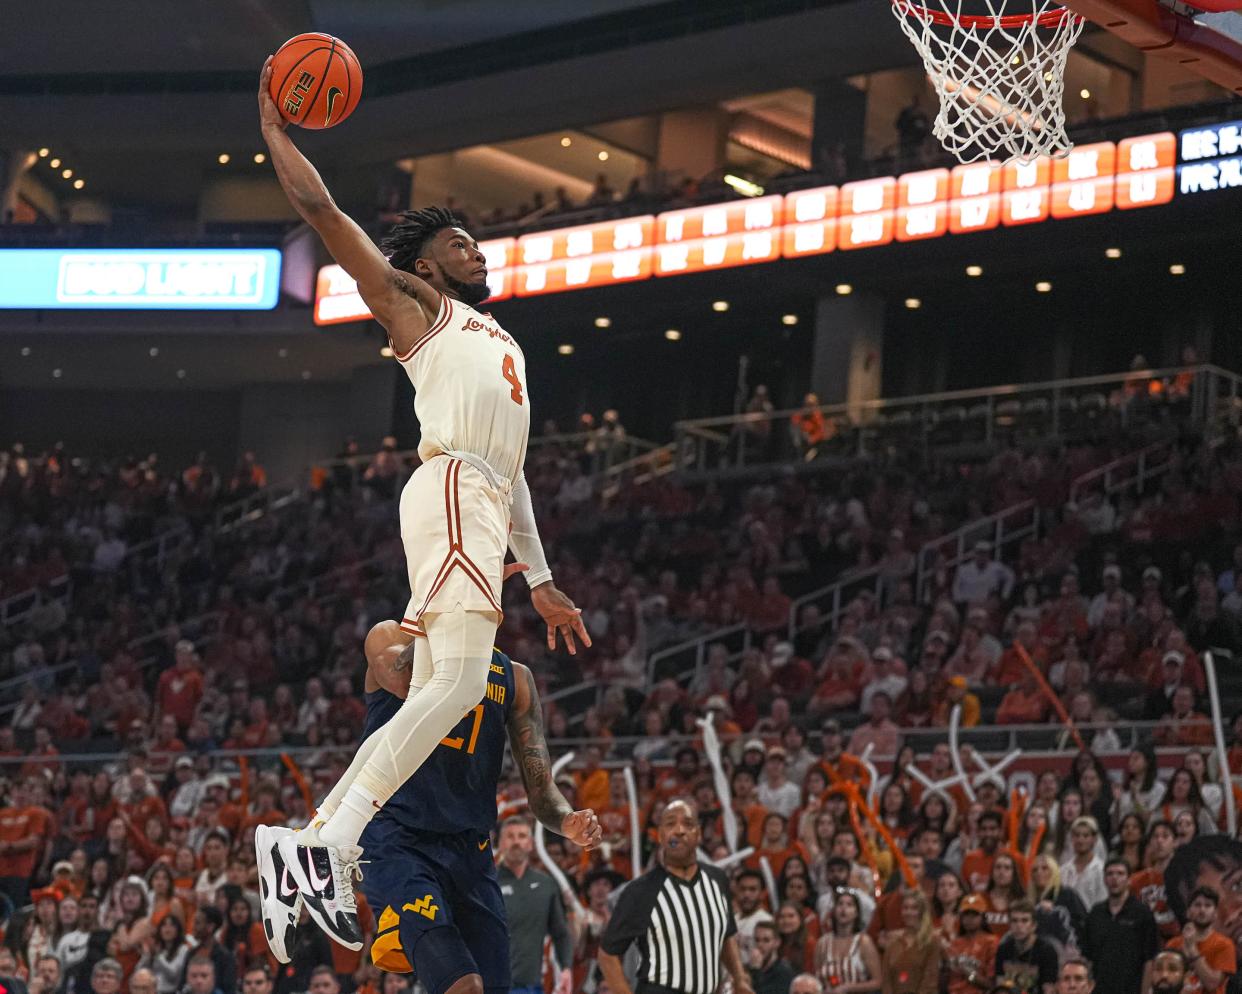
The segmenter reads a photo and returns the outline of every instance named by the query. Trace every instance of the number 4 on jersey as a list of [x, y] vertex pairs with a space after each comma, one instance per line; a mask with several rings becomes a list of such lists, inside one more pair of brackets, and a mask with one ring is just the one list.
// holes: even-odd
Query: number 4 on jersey
[[506, 354], [502, 364], [502, 377], [512, 385], [511, 396], [512, 400], [519, 405], [523, 405], [523, 385], [518, 377], [512, 355]]

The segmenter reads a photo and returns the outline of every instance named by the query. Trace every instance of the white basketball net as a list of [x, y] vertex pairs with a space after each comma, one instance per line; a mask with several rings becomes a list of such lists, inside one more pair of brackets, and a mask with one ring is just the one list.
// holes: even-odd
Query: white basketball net
[[1073, 147], [1065, 132], [1064, 75], [1069, 51], [1083, 29], [1083, 19], [1053, 0], [927, 0], [891, 0], [894, 13], [921, 56], [941, 104], [932, 130], [947, 150], [963, 163], [998, 156], [1029, 161], [1041, 155], [1063, 156]]

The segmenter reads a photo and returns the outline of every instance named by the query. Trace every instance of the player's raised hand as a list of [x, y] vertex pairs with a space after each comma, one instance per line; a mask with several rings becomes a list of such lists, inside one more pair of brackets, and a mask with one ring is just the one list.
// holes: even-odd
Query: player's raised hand
[[561, 828], [561, 834], [570, 841], [587, 850], [592, 850], [600, 843], [602, 836], [602, 829], [595, 813], [591, 808], [573, 812], [563, 818]]
[[269, 55], [262, 68], [258, 93], [258, 100], [260, 112], [261, 125], [264, 129], [270, 127], [285, 130], [288, 126], [288, 122], [283, 118], [269, 92], [272, 70], [271, 65], [274, 57]]
[[547, 643], [550, 650], [556, 649], [558, 631], [564, 639], [566, 647], [571, 654], [577, 654], [576, 638], [580, 638], [586, 648], [593, 644], [581, 618], [581, 610], [575, 607], [571, 599], [557, 588], [553, 582], [549, 581], [531, 589], [532, 603], [547, 625]]

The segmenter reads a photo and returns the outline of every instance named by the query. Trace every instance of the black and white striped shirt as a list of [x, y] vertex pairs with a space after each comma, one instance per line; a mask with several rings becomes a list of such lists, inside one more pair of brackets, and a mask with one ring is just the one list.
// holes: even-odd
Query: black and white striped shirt
[[721, 954], [726, 940], [736, 933], [725, 872], [700, 863], [696, 875], [688, 882], [658, 866], [624, 888], [600, 943], [604, 951], [620, 958], [632, 943], [637, 943], [642, 955], [636, 984], [637, 994], [660, 994], [667, 991], [682, 994], [714, 994], [721, 979]]

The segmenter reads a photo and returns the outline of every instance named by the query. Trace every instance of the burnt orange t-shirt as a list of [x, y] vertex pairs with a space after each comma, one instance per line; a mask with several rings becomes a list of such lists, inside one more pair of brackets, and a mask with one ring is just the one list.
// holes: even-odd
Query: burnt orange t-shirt
[[1180, 927], [1167, 902], [1163, 871], [1151, 868], [1140, 871], [1133, 875], [1130, 882], [1131, 893], [1152, 912], [1161, 936], [1166, 941], [1180, 935]]
[[[1207, 938], [1197, 942], [1199, 952], [1212, 968], [1224, 974], [1221, 985], [1213, 991], [1204, 991], [1201, 981], [1193, 967], [1187, 969], [1183, 990], [1183, 994], [1224, 994], [1230, 977], [1237, 972], [1236, 953], [1234, 943], [1221, 933], [1214, 931]], [[1179, 935], [1168, 943], [1166, 948], [1179, 950], [1183, 948], [1184, 942], [1183, 936]]]
[[[981, 991], [989, 989], [994, 975], [996, 955], [999, 939], [986, 931], [982, 930], [970, 936], [959, 936], [950, 942], [947, 952], [948, 980], [948, 994], [977, 994]], [[971, 984], [966, 978], [974, 972], [978, 984]]]
[[[35, 834], [46, 840], [54, 828], [52, 813], [41, 807], [31, 806], [23, 808], [7, 808], [0, 811], [0, 841], [16, 842]], [[0, 856], [0, 876], [29, 879], [38, 860], [42, 854], [42, 846], [38, 846], [23, 852], [7, 852]]]

